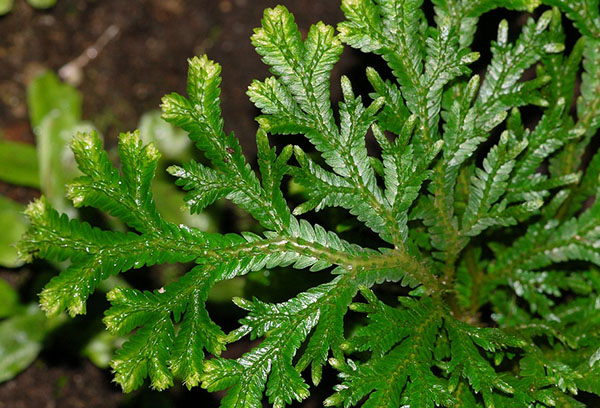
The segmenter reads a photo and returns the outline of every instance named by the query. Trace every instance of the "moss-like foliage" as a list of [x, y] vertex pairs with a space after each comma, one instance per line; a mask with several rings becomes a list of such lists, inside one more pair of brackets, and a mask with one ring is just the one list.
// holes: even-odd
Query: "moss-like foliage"
[[[265, 229], [263, 233], [217, 234], [169, 223], [158, 214], [149, 188], [160, 153], [151, 145], [144, 146], [135, 132], [120, 136], [120, 170], [113, 166], [95, 134], [78, 134], [71, 145], [83, 175], [67, 188], [75, 206], [93, 206], [118, 217], [132, 229], [128, 233], [104, 231], [58, 214], [41, 198], [26, 210], [32, 225], [18, 247], [23, 256], [71, 261], [68, 269], [50, 281], [40, 296], [47, 313], [84, 313], [87, 297], [107, 276], [143, 266], [172, 262], [190, 262], [196, 264], [187, 274], [163, 289], [152, 292], [118, 288], [107, 294], [111, 303], [104, 320], [111, 333], [135, 332], [111, 362], [117, 383], [130, 392], [149, 378], [152, 388], [166, 389], [178, 378], [189, 387], [200, 385], [210, 391], [227, 390], [222, 407], [262, 407], [263, 397], [277, 408], [308, 398], [311, 389], [303, 374], [309, 367], [313, 384], [319, 384], [326, 363], [339, 370], [339, 383], [324, 405], [379, 407], [584, 407], [576, 398], [578, 390], [600, 394], [600, 200], [590, 200], [599, 193], [600, 152], [583, 161], [600, 123], [600, 24], [598, 0], [546, 0], [551, 9], [534, 0], [433, 0], [436, 24], [429, 27], [421, 0], [342, 0], [345, 19], [336, 29], [322, 23], [312, 26], [303, 40], [291, 14], [282, 6], [267, 10], [251, 40], [274, 76], [252, 83], [247, 94], [261, 112], [257, 136], [259, 177], [245, 160], [236, 137], [224, 133], [219, 100], [220, 66], [204, 57], [190, 59], [187, 96], [172, 94], [163, 98], [163, 118], [186, 130], [206, 160], [169, 168], [187, 194], [188, 209], [196, 213], [224, 197], [249, 213]], [[290, 266], [330, 275], [329, 280], [279, 304], [236, 298], [232, 300], [248, 313], [229, 335], [211, 320], [205, 306], [212, 285], [254, 271]], [[330, 73], [345, 45], [383, 57], [394, 77], [386, 81], [371, 67], [365, 74], [373, 89], [370, 102], [356, 96], [348, 79], [341, 77], [343, 99], [334, 115], [329, 90]], [[530, 17], [515, 40], [509, 42], [507, 21], [501, 21], [485, 76], [473, 75], [469, 67], [480, 55], [470, 49], [480, 14], [498, 7], [527, 11], [547, 7], [537, 20]], [[343, 207], [375, 234], [368, 248], [343, 240], [336, 233], [299, 217], [329, 207]], [[270, 135], [304, 134], [317, 151], [309, 154], [291, 144], [278, 151], [270, 145]], [[262, 341], [236, 360], [219, 357], [224, 349], [244, 336]], [[292, 211], [280, 187], [285, 176], [304, 188], [304, 201]], [[564, 51], [563, 17], [570, 18], [583, 35], [567, 55]], [[396, 303], [381, 301], [372, 289], [377, 284], [406, 286]], [[522, 123], [521, 108], [532, 105], [541, 110], [541, 119], [529, 129]], [[376, 158], [367, 151], [365, 137], [371, 131], [380, 149]], [[367, 315], [345, 331], [348, 310]], [[581, 81], [575, 112], [571, 109], [579, 74]], [[534, 66], [536, 76], [523, 81], [523, 73]]]

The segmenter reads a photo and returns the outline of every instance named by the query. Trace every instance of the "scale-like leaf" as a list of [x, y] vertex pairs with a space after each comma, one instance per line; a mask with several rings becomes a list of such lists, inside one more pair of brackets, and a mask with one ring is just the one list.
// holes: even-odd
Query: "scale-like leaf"
[[[111, 361], [116, 380], [126, 392], [140, 387], [148, 376], [151, 387], [161, 390], [180, 380], [189, 388], [199, 385], [211, 391], [226, 391], [220, 406], [231, 408], [262, 407], [265, 402], [280, 408], [306, 400], [312, 392], [305, 376], [309, 366], [313, 384], [321, 383], [329, 365], [339, 373], [339, 383], [323, 405], [429, 408], [440, 407], [582, 407], [582, 401], [600, 396], [600, 318], [597, 310], [600, 291], [600, 153], [589, 149], [600, 125], [600, 64], [598, 0], [544, 1], [556, 7], [526, 20], [510, 42], [508, 21], [501, 22], [484, 75], [470, 75], [469, 65], [480, 56], [471, 50], [481, 15], [498, 7], [534, 12], [539, 0], [434, 0], [432, 20], [423, 0], [341, 0], [345, 19], [337, 30], [321, 22], [302, 32], [285, 6], [267, 9], [251, 40], [273, 76], [252, 82], [247, 93], [258, 109], [257, 172], [249, 165], [232, 133], [226, 135], [220, 107], [220, 66], [204, 56], [190, 59], [186, 97], [171, 93], [163, 99], [163, 118], [184, 129], [204, 157], [168, 169], [184, 191], [188, 209], [197, 213], [225, 197], [259, 222], [258, 233], [211, 233], [165, 221], [156, 209], [150, 187], [155, 170], [162, 167], [156, 147], [142, 143], [137, 132], [122, 134], [119, 143], [120, 167], [113, 165], [95, 133], [78, 134], [71, 145], [82, 174], [68, 189], [76, 206], [92, 206], [116, 216], [131, 230], [112, 233], [60, 214], [42, 197], [26, 209], [31, 225], [18, 246], [21, 257], [68, 261], [68, 268], [50, 281], [40, 295], [42, 306], [49, 313], [84, 313], [88, 296], [110, 275], [162, 263], [192, 263], [191, 270], [153, 292], [121, 287], [109, 291], [104, 323], [114, 335], [132, 334]], [[383, 58], [392, 73], [368, 68], [365, 75], [373, 89], [369, 95], [341, 75], [341, 102], [333, 108], [329, 82], [344, 44]], [[245, 314], [229, 335], [210, 317], [207, 306], [214, 285], [235, 278], [234, 284], [244, 283], [244, 298], [233, 299]], [[561, 10], [582, 34], [567, 57], [562, 53], [566, 39]], [[281, 284], [281, 293], [267, 293], [274, 303], [251, 296], [257, 281]], [[304, 144], [271, 143], [270, 135], [303, 135], [317, 151]], [[247, 335], [251, 344], [237, 357], [222, 352]], [[300, 216], [312, 210], [320, 211], [327, 229]], [[361, 224], [339, 220], [335, 207], [342, 207]], [[280, 268], [294, 269], [294, 282], [276, 278]], [[575, 110], [570, 108], [578, 83], [582, 91]], [[308, 280], [307, 271], [321, 273]]]

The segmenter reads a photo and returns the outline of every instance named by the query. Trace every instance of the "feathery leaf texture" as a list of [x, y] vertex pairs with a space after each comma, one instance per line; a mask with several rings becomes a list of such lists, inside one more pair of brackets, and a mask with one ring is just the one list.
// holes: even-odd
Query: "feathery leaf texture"
[[[262, 407], [265, 401], [279, 408], [307, 399], [312, 391], [304, 372], [318, 386], [328, 364], [338, 372], [339, 384], [323, 403], [327, 406], [409, 407], [585, 407], [580, 391], [600, 396], [600, 181], [600, 153], [593, 150], [600, 125], [600, 16], [598, 0], [433, 0], [434, 25], [425, 16], [423, 0], [341, 0], [345, 19], [336, 29], [321, 22], [309, 28], [304, 39], [292, 15], [283, 5], [267, 10], [251, 41], [273, 76], [253, 82], [246, 93], [258, 109], [257, 172], [248, 164], [234, 135], [225, 133], [220, 105], [220, 66], [205, 56], [190, 59], [186, 96], [171, 94], [162, 99], [163, 118], [184, 129], [204, 157], [167, 169], [186, 193], [185, 202], [190, 212], [200, 212], [224, 198], [248, 212], [258, 222], [260, 233], [219, 234], [165, 221], [156, 208], [150, 187], [160, 156], [154, 145], [143, 145], [137, 132], [122, 134], [119, 141], [120, 167], [111, 163], [96, 133], [76, 134], [71, 145], [82, 175], [67, 188], [74, 205], [95, 207], [120, 219], [129, 228], [124, 232], [107, 231], [55, 212], [43, 197], [27, 208], [31, 226], [17, 247], [23, 257], [70, 261], [67, 269], [49, 281], [39, 298], [46, 313], [85, 314], [87, 299], [107, 276], [146, 266], [177, 262], [189, 264], [191, 270], [163, 288], [152, 291], [116, 288], [109, 292], [104, 321], [111, 333], [132, 334], [110, 363], [117, 381], [127, 393], [141, 386], [147, 377], [152, 388], [162, 390], [181, 380], [188, 388], [200, 385], [210, 391], [228, 390], [220, 405], [225, 408]], [[320, 284], [303, 289], [291, 287], [287, 299], [274, 304], [257, 298], [232, 300], [246, 313], [238, 328], [226, 334], [207, 312], [210, 290], [216, 283], [253, 272], [289, 268], [320, 273]], [[469, 67], [480, 55], [471, 49], [480, 15], [498, 7], [531, 12], [542, 4], [554, 7], [525, 22], [519, 35], [510, 42], [508, 21], [501, 21], [485, 75], [472, 75]], [[356, 94], [348, 78], [341, 76], [342, 101], [332, 107], [329, 80], [345, 45], [382, 57], [393, 73], [389, 80], [370, 67], [364, 75], [373, 88], [369, 101]], [[337, 207], [347, 210], [369, 233], [353, 243], [357, 232], [314, 224], [310, 213]], [[582, 36], [565, 55], [562, 17], [571, 20]], [[246, 337], [255, 344], [237, 358], [224, 358], [221, 352]], [[316, 150], [284, 144], [289, 134], [303, 134]], [[521, 115], [532, 105], [542, 113], [533, 124]], [[281, 185], [291, 179], [299, 193], [288, 197]], [[280, 144], [270, 145], [276, 134]], [[375, 138], [367, 150], [368, 136]], [[576, 96], [576, 110], [569, 109]]]

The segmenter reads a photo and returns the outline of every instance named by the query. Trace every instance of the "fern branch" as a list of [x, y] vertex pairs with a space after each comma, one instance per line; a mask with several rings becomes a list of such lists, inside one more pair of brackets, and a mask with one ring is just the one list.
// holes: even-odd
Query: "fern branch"
[[[280, 231], [284, 231], [287, 226], [287, 215], [281, 215], [281, 207], [275, 208], [268, 199], [256, 176], [245, 160], [237, 139], [224, 133], [219, 100], [220, 66], [204, 57], [189, 60], [189, 74], [187, 91], [189, 100], [175, 93], [164, 97], [162, 102], [163, 118], [181, 127], [186, 130], [199, 149], [203, 151], [216, 170], [237, 187], [230, 197], [234, 202], [251, 213], [265, 228]], [[186, 177], [189, 173], [174, 167], [171, 172], [185, 176], [181, 184], [186, 185]], [[188, 195], [190, 200], [197, 195]]]

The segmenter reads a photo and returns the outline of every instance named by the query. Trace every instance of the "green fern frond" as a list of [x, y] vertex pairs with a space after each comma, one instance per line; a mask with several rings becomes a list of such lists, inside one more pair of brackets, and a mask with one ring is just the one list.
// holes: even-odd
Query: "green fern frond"
[[[211, 162], [215, 169], [227, 182], [237, 187], [228, 195], [232, 201], [252, 214], [267, 229], [283, 230], [287, 226], [286, 219], [281, 219], [272, 203], [268, 201], [258, 179], [243, 156], [238, 140], [232, 134], [228, 135], [224, 133], [219, 100], [220, 66], [204, 57], [190, 59], [187, 91], [189, 99], [174, 93], [163, 98], [163, 118], [185, 129], [197, 146]], [[171, 173], [183, 177], [179, 184], [185, 186], [202, 185], [216, 176], [192, 164], [200, 174], [190, 173], [184, 169], [172, 168]], [[187, 199], [191, 207], [197, 210], [210, 203], [213, 196], [216, 198], [229, 189], [221, 187], [218, 192], [213, 192], [208, 200], [204, 197], [202, 188], [195, 194], [188, 194]], [[190, 177], [194, 180], [187, 182]], [[207, 181], [202, 180], [208, 177]]]
[[568, 2], [564, 0], [542, 0], [543, 3], [548, 5], [555, 6], [565, 13], [568, 18], [573, 21], [574, 24], [583, 35], [596, 38], [600, 38], [600, 19], [599, 2], [596, 0], [577, 0]]
[[[160, 156], [154, 145], [143, 145], [137, 132], [122, 134], [119, 143], [120, 168], [112, 164], [95, 133], [76, 135], [71, 145], [82, 174], [67, 189], [76, 206], [93, 206], [120, 219], [130, 229], [125, 232], [106, 231], [58, 213], [41, 197], [26, 209], [31, 225], [18, 246], [22, 257], [69, 261], [69, 268], [49, 281], [39, 297], [46, 313], [85, 314], [87, 297], [110, 275], [146, 266], [177, 262], [191, 265], [189, 272], [154, 292], [117, 288], [109, 292], [104, 322], [113, 334], [133, 333], [110, 363], [116, 380], [126, 392], [140, 387], [148, 377], [152, 388], [162, 390], [181, 380], [188, 388], [200, 385], [210, 391], [226, 391], [221, 407], [262, 407], [265, 402], [280, 408], [306, 400], [312, 391], [307, 372], [316, 386], [332, 366], [340, 378], [325, 405], [380, 407], [581, 407], [600, 394], [600, 199], [600, 153], [594, 150], [600, 119], [600, 24], [597, 0], [543, 0], [553, 7], [526, 19], [519, 34], [509, 41], [509, 23], [501, 21], [485, 73], [473, 75], [469, 67], [480, 55], [471, 49], [480, 16], [498, 7], [534, 12], [540, 0], [433, 0], [433, 24], [422, 0], [341, 0], [345, 20], [336, 28], [318, 22], [303, 37], [290, 12], [283, 5], [267, 10], [251, 41], [274, 76], [252, 82], [247, 93], [258, 109], [257, 172], [250, 166], [233, 134], [225, 134], [220, 105], [220, 66], [205, 56], [189, 59], [187, 95], [169, 94], [162, 100], [163, 118], [186, 130], [204, 158], [167, 168], [184, 191], [188, 210], [199, 213], [224, 197], [246, 211], [260, 224], [259, 233], [221, 234], [166, 222], [157, 211], [150, 187]], [[208, 314], [207, 303], [214, 284], [251, 273], [290, 267], [301, 277], [307, 271], [319, 273], [319, 285], [297, 290], [277, 304], [256, 298], [233, 300], [245, 313], [237, 328], [227, 334]], [[391, 70], [391, 78], [368, 67], [365, 76], [373, 88], [369, 98], [358, 95], [347, 77], [341, 76], [342, 101], [333, 108], [328, 82], [345, 45], [382, 57]], [[354, 231], [325, 219], [326, 228], [312, 222], [312, 211], [344, 209], [362, 225]], [[582, 35], [565, 56], [563, 17], [570, 19]], [[239, 358], [229, 358], [223, 352], [246, 337], [253, 343]], [[316, 150], [284, 143], [288, 134], [303, 134]], [[297, 208], [289, 210], [286, 184], [300, 192], [290, 198]], [[536, 122], [527, 117], [532, 106], [541, 114]], [[576, 109], [569, 109], [581, 83]]]
[[68, 186], [67, 194], [76, 207], [91, 206], [99, 208], [120, 219], [131, 227], [141, 232], [154, 232], [162, 229], [161, 220], [156, 211], [150, 189], [150, 183], [154, 175], [160, 155], [153, 145], [142, 146], [138, 133], [129, 133], [120, 135], [119, 152], [122, 163], [122, 176], [111, 164], [99, 138], [94, 132], [89, 134], [80, 134], [73, 139], [71, 146], [78, 165], [84, 176], [78, 178]]

